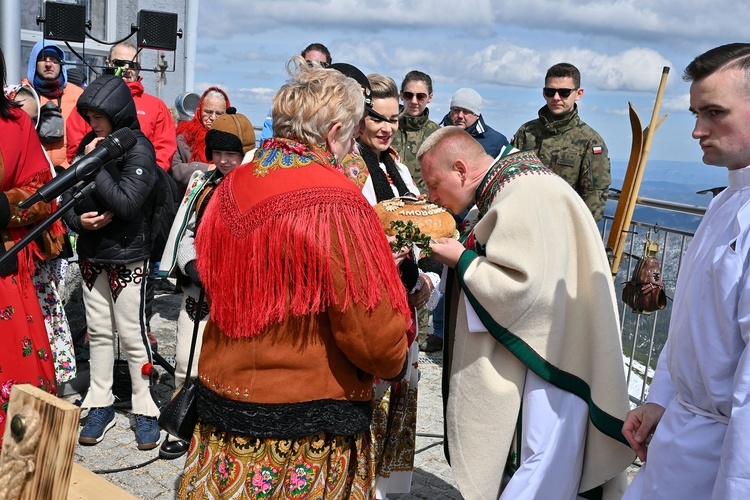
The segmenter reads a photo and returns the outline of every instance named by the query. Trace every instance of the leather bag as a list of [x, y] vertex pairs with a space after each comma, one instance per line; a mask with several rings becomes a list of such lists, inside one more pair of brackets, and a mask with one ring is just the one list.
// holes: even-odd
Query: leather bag
[[190, 442], [198, 418], [197, 409], [197, 387], [195, 384], [195, 379], [191, 377], [187, 379], [180, 390], [162, 410], [158, 420], [159, 426], [170, 434], [179, 438], [186, 442]]
[[667, 298], [664, 285], [662, 281], [662, 274], [658, 260], [655, 257], [645, 256], [639, 259], [634, 269], [630, 280], [624, 283], [624, 287], [622, 291], [622, 300], [637, 313], [648, 313], [666, 308]]
[[[200, 319], [197, 315], [194, 322], [193, 334], [187, 370], [187, 377], [185, 382], [178, 392], [161, 411], [158, 421], [159, 426], [170, 434], [190, 443], [198, 419], [197, 404], [197, 390], [196, 379], [190, 376], [195, 352], [196, 342], [200, 323]], [[202, 310], [206, 292], [201, 288], [197, 304], [198, 311]]]

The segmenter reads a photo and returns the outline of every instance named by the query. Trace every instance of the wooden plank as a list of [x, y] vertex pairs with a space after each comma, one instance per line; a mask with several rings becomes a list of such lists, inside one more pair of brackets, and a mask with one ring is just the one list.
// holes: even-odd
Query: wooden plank
[[[631, 127], [633, 131], [633, 146], [631, 150], [631, 155], [617, 208], [608, 240], [607, 247], [612, 251], [612, 275], [615, 280], [619, 268], [627, 234], [632, 218], [641, 183], [645, 170], [654, 133], [666, 117], [659, 118], [659, 110], [670, 68], [664, 66], [655, 102], [650, 124], [643, 133], [639, 134], [640, 130], [636, 131], [636, 124], [640, 125], [640, 120], [635, 121], [633, 117], [638, 118], [631, 104], [630, 109]], [[635, 149], [638, 141], [643, 142], [639, 152]]]
[[[12, 387], [2, 448], [2, 463], [11, 462], [21, 455], [30, 457], [25, 462], [33, 465], [26, 468], [34, 469], [25, 476], [19, 475], [24, 480], [20, 498], [24, 500], [36, 500], [40, 499], [63, 500], [67, 498], [79, 423], [80, 409], [69, 403], [28, 384], [19, 384]], [[15, 416], [23, 420], [23, 436], [18, 439], [12, 434], [12, 423]], [[20, 477], [6, 479], [12, 481]]]
[[626, 215], [629, 209], [629, 205], [633, 199], [632, 195], [635, 185], [636, 173], [639, 166], [643, 147], [644, 135], [640, 118], [631, 102], [628, 102], [632, 136], [631, 151], [627, 168], [609, 235], [607, 243], [607, 247], [612, 253], [611, 269], [613, 278], [617, 275], [629, 225], [625, 226]]
[[135, 499], [136, 497], [130, 494], [98, 475], [92, 472], [78, 464], [74, 462], [70, 484], [70, 488], [67, 496], [67, 500], [97, 500], [101, 499], [114, 500], [124, 500]]

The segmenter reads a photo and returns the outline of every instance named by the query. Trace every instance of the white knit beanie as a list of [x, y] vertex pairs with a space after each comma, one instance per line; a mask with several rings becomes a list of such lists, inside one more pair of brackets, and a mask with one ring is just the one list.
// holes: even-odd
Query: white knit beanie
[[481, 114], [482, 99], [478, 92], [470, 88], [461, 88], [454, 93], [451, 99], [450, 108], [463, 108], [477, 115]]

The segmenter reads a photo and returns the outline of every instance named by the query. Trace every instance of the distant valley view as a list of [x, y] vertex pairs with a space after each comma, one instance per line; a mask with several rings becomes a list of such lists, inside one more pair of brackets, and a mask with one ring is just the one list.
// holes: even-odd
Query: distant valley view
[[[697, 206], [707, 207], [712, 198], [712, 194], [695, 194], [699, 191], [727, 185], [727, 170], [723, 167], [708, 166], [702, 163], [661, 160], [648, 160], [645, 172], [639, 193], [639, 197], [655, 199]], [[685, 231], [695, 231], [700, 221], [700, 217], [667, 210], [638, 206], [635, 211], [633, 220]], [[612, 160], [612, 181], [611, 188], [621, 189], [627, 166], [627, 160]], [[617, 201], [609, 201], [605, 213], [610, 216], [614, 215]]]

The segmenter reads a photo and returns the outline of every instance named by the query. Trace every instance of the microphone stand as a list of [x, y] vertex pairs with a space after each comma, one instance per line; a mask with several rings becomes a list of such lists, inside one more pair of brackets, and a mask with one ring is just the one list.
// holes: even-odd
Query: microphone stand
[[19, 242], [15, 244], [0, 257], [0, 269], [4, 266], [32, 241], [38, 237], [65, 213], [79, 203], [87, 196], [93, 192], [96, 186], [93, 180], [88, 183], [76, 188], [73, 197], [28, 232]]
[[[79, 182], [76, 188], [72, 198], [61, 206], [27, 233], [21, 240], [0, 256], [0, 270], [24, 248], [64, 215], [68, 211], [83, 200], [94, 191], [96, 185], [93, 179], [89, 182], [83, 181]], [[155, 362], [161, 366], [174, 377], [175, 368], [159, 354], [153, 350], [152, 355]]]

